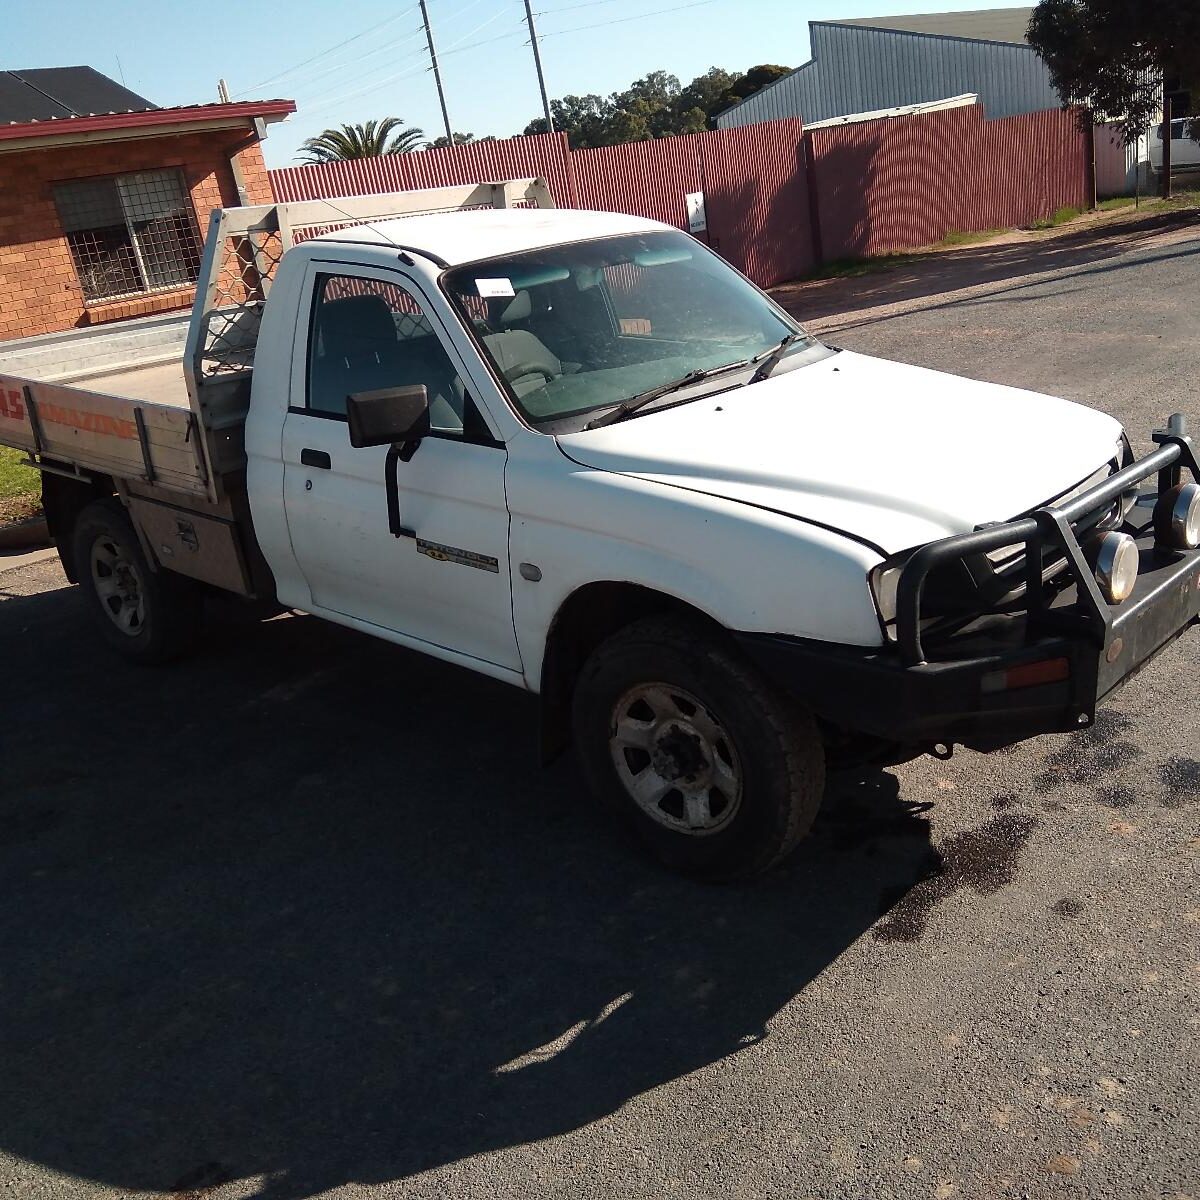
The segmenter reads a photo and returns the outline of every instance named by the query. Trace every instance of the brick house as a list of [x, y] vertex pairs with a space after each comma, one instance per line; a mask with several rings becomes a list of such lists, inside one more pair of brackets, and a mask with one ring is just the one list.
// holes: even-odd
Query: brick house
[[0, 72], [0, 341], [187, 308], [192, 302], [208, 214], [213, 207], [270, 202], [273, 198], [260, 146], [268, 125], [296, 111], [293, 101], [273, 100], [160, 108], [88, 67]]

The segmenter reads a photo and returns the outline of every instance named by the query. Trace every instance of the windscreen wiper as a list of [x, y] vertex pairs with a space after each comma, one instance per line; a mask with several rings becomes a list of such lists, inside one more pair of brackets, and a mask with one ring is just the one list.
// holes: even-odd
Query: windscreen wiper
[[748, 385], [756, 383], [769, 377], [790, 347], [798, 341], [806, 339], [807, 335], [799, 331], [795, 331], [788, 334], [773, 348], [751, 360], [758, 363], [757, 369], [748, 381]]
[[623, 420], [660, 397], [719, 374], [751, 365], [754, 359], [744, 359], [706, 369], [692, 371], [683, 376], [634, 395], [621, 402], [614, 408], [584, 425], [585, 431], [607, 426]]

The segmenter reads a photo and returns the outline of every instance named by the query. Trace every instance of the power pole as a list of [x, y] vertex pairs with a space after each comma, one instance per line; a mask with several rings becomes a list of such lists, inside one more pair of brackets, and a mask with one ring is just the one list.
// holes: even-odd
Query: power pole
[[427, 38], [428, 48], [437, 89], [448, 144], [453, 146], [453, 134], [448, 114], [444, 91], [437, 58], [432, 31], [428, 15], [426, 0], [419, 0], [419, 5]]
[[1162, 155], [1160, 189], [1160, 195], [1165, 199], [1169, 199], [1172, 194], [1172, 120], [1173, 112], [1172, 97], [1166, 94], [1164, 89], [1162, 137]]
[[533, 13], [530, 0], [524, 0], [527, 22], [530, 35], [530, 39], [547, 128], [547, 132], [553, 132], [554, 126], [545, 83]]

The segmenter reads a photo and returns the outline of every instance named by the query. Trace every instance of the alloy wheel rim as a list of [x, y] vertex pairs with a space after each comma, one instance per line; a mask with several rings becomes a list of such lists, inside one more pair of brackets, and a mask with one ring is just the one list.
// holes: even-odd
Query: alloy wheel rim
[[145, 623], [145, 604], [144, 585], [140, 569], [115, 540], [103, 534], [93, 542], [90, 558], [92, 580], [102, 609], [117, 629], [127, 636], [136, 637], [141, 633]]
[[741, 806], [743, 787], [741, 766], [735, 745], [717, 715], [689, 691], [664, 683], [645, 683], [628, 690], [615, 706], [610, 735], [610, 750], [615, 769], [628, 795], [647, 816], [669, 831], [695, 837], [709, 836], [727, 827]]

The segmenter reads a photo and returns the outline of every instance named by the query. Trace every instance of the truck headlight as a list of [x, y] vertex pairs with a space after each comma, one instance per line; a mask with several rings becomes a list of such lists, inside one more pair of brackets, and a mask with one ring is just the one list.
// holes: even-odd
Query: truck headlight
[[1092, 535], [1083, 546], [1086, 560], [1092, 568], [1101, 593], [1110, 604], [1121, 604], [1132, 592], [1137, 580], [1139, 564], [1139, 551], [1133, 538], [1128, 534], [1112, 531]]
[[1159, 497], [1154, 510], [1154, 525], [1157, 543], [1161, 546], [1177, 550], [1194, 549], [1200, 546], [1200, 486], [1195, 483], [1181, 483], [1165, 492]]

